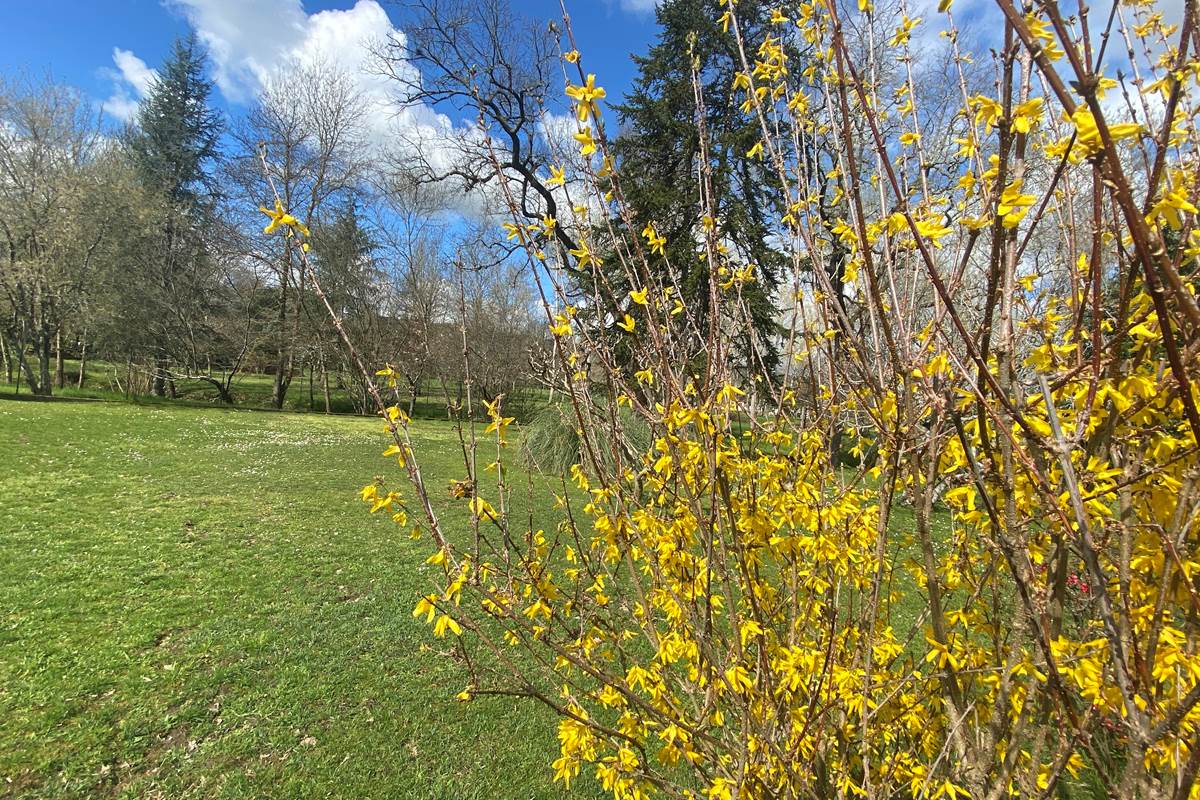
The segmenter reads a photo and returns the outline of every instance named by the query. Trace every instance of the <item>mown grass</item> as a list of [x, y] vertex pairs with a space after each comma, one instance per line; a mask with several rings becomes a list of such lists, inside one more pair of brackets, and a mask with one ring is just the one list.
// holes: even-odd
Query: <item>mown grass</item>
[[[354, 493], [376, 473], [387, 472], [377, 420], [126, 404], [0, 402], [0, 797], [299, 797], [546, 798], [562, 794], [550, 783], [555, 727], [542, 708], [505, 699], [454, 702], [462, 678], [410, 610], [426, 583], [428, 541], [413, 542], [384, 517], [370, 517]], [[462, 473], [454, 430], [446, 423], [419, 422], [416, 429], [428, 482], [435, 487]]]
[[[555, 751], [553, 719], [542, 708], [508, 699], [481, 699], [467, 705], [453, 701], [464, 680], [454, 663], [435, 650], [446, 645], [410, 614], [416, 598], [427, 590], [429, 541], [412, 541], [382, 515], [371, 517], [355, 495], [374, 475], [396, 469], [379, 456], [385, 442], [378, 420], [181, 406], [0, 400], [0, 797], [275, 797], [537, 798], [561, 796], [548, 768]], [[449, 422], [415, 422], [416, 444], [427, 482], [435, 491], [463, 473], [458, 438]], [[469, 528], [462, 505], [444, 496], [440, 509], [450, 531]], [[918, 621], [920, 606], [902, 601], [891, 622], [905, 634]], [[551, 507], [549, 479], [535, 478], [534, 507]], [[892, 531], [911, 533], [912, 511], [901, 507], [893, 514]], [[909, 575], [900, 567], [892, 588], [915, 598]], [[509, 484], [525, 485], [517, 450], [513, 450]], [[933, 522], [943, 548], [949, 518], [941, 511]], [[571, 795], [586, 798], [598, 789], [589, 777]], [[914, 555], [903, 543], [888, 558], [897, 564]]]
[[[53, 390], [54, 397], [118, 401], [149, 405], [227, 407], [214, 387], [205, 381], [193, 379], [176, 380], [176, 398], [159, 398], [145, 393], [130, 392], [132, 385], [145, 389], [145, 374], [131, 385], [126, 366], [104, 361], [88, 361], [82, 385], [78, 383], [80, 363], [69, 359], [64, 362], [65, 386]], [[242, 372], [235, 376], [230, 387], [234, 408], [270, 410], [274, 377], [269, 374]], [[285, 395], [283, 411], [325, 413], [325, 403], [320, 378], [298, 370]], [[418, 419], [447, 420], [447, 393], [456, 399], [462, 390], [457, 384], [445, 385], [440, 381], [431, 379], [422, 382], [411, 415]], [[529, 418], [546, 403], [548, 393], [540, 387], [528, 385], [507, 396], [504, 406], [507, 412], [522, 420]], [[330, 412], [334, 414], [358, 414], [348, 386], [339, 387], [335, 376], [330, 376]], [[31, 393], [23, 381], [7, 381], [0, 371], [0, 399], [26, 397]], [[407, 410], [409, 397], [404, 389], [401, 403]], [[478, 416], [483, 412], [478, 406], [474, 410]]]

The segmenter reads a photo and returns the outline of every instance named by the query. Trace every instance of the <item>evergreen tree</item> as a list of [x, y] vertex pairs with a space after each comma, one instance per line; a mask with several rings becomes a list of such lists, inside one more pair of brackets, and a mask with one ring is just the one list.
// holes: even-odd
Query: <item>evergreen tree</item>
[[175, 41], [171, 56], [163, 66], [139, 108], [135, 126], [128, 138], [129, 150], [148, 188], [161, 193], [174, 205], [196, 208], [201, 200], [212, 197], [215, 188], [209, 169], [219, 156], [219, 141], [223, 127], [221, 114], [209, 105], [213, 84], [207, 77], [208, 60], [193, 32]]
[[204, 231], [212, 221], [216, 189], [211, 172], [219, 156], [219, 140], [223, 129], [221, 115], [209, 105], [213, 84], [207, 77], [208, 59], [193, 32], [175, 41], [171, 56], [162, 67], [141, 104], [135, 122], [126, 137], [126, 147], [147, 191], [161, 203], [163, 222], [153, 283], [145, 288], [153, 299], [147, 309], [147, 338], [153, 341], [154, 376], [151, 390], [157, 396], [175, 392], [169, 369], [172, 361], [195, 361], [194, 333], [208, 317], [214, 295]]
[[[623, 187], [639, 230], [651, 222], [667, 240], [667, 258], [679, 271], [685, 301], [702, 321], [707, 320], [710, 276], [707, 264], [697, 257], [696, 242], [700, 241], [702, 221], [698, 183], [699, 137], [689, 51], [698, 59], [705, 108], [714, 201], [722, 235], [739, 259], [756, 265], [757, 283], [748, 284], [743, 292], [753, 321], [753, 332], [738, 342], [750, 371], [773, 370], [778, 362], [780, 327], [772, 294], [779, 282], [788, 257], [771, 245], [774, 223], [785, 213], [780, 206], [783, 194], [771, 163], [748, 160], [745, 154], [762, 138], [755, 112], [743, 112], [732, 88], [735, 73], [741, 69], [736, 42], [717, 22], [723, 11], [716, 0], [665, 0], [656, 10], [660, 36], [647, 55], [634, 57], [640, 73], [631, 91], [617, 108], [622, 129], [615, 145]], [[756, 0], [746, 0], [737, 5], [738, 18], [747, 41], [759, 41], [771, 15], [768, 6]]]
[[[342, 207], [336, 210], [330, 221], [314, 230], [312, 240], [311, 263], [334, 310], [340, 317], [344, 317], [368, 300], [377, 276], [374, 274], [375, 252], [379, 245], [361, 221], [357, 198], [350, 196]], [[316, 319], [323, 319], [326, 311], [313, 296], [305, 300], [316, 303]]]

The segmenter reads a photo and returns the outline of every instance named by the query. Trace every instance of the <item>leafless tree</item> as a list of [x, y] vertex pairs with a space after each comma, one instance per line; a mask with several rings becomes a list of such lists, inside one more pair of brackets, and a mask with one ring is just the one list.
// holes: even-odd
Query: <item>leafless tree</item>
[[[521, 211], [527, 219], [558, 215], [559, 200], [544, 176], [551, 161], [545, 114], [548, 94], [560, 84], [555, 27], [520, 16], [505, 0], [415, 0], [406, 5], [408, 13], [403, 35], [395, 34], [374, 48], [384, 73], [396, 83], [398, 97], [412, 109], [429, 106], [469, 112], [480, 124], [452, 130], [415, 126], [421, 133], [402, 140], [392, 149], [391, 161], [410, 171], [422, 182], [450, 184], [463, 192], [483, 193], [494, 186], [497, 175], [492, 163], [493, 154], [500, 159], [501, 172], [516, 185]], [[557, 244], [570, 250], [578, 247], [570, 231], [558, 225], [553, 232]]]
[[[51, 356], [56, 348], [61, 365], [61, 336], [64, 319], [70, 312], [79, 285], [105, 232], [92, 218], [95, 209], [86, 208], [88, 172], [100, 143], [100, 127], [88, 101], [77, 91], [44, 78], [0, 85], [0, 228], [5, 252], [0, 267], [0, 281], [8, 312], [0, 331], [8, 358], [16, 361], [30, 388], [36, 394], [52, 393]], [[31, 347], [38, 364], [31, 364], [26, 353]]]
[[[245, 206], [256, 208], [270, 196], [258, 156], [260, 145], [266, 148], [275, 184], [287, 209], [311, 229], [319, 224], [331, 199], [355, 190], [365, 168], [363, 140], [364, 100], [350, 77], [321, 61], [293, 66], [269, 81], [237, 134], [240, 156], [231, 163], [230, 177], [252, 201]], [[295, 343], [299, 338], [306, 281], [298, 255], [302, 243], [294, 237], [256, 237], [248, 254], [269, 273], [276, 295], [272, 333], [274, 341], [274, 381], [271, 405], [281, 408], [297, 367]]]

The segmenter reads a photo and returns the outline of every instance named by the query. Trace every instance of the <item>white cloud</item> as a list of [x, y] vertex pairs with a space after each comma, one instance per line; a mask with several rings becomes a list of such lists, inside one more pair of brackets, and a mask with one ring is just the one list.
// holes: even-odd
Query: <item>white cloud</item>
[[[428, 105], [403, 102], [401, 83], [377, 70], [372, 45], [386, 42], [403, 47], [408, 40], [404, 32], [393, 25], [379, 0], [356, 0], [350, 8], [307, 12], [302, 0], [161, 0], [185, 18], [209, 53], [213, 80], [222, 97], [236, 105], [248, 104], [279, 79], [286, 83], [289, 67], [318, 64], [323, 68], [332, 67], [350, 79], [366, 106], [365, 137], [375, 149], [371, 159], [381, 164], [413, 159], [435, 172], [444, 172], [461, 163], [464, 152], [473, 152], [477, 159], [487, 152], [486, 134], [470, 119], [454, 120]], [[106, 111], [119, 119], [130, 119], [154, 74], [133, 52], [114, 50], [114, 79], [120, 81], [117, 92], [104, 105]], [[497, 203], [495, 186], [473, 189], [469, 196], [458, 194], [448, 183], [446, 199], [462, 212], [478, 216]], [[568, 120], [553, 120], [541, 132], [555, 143], [569, 140]], [[619, 0], [629, 10], [652, 11], [656, 0]], [[418, 81], [416, 70], [401, 77]]]
[[127, 121], [133, 118], [136, 113], [139, 100], [144, 97], [156, 76], [155, 71], [149, 68], [145, 62], [130, 51], [114, 46], [112, 59], [117, 70], [106, 70], [107, 75], [114, 81], [115, 87], [112, 95], [101, 105], [105, 112], [122, 121]]
[[351, 9], [322, 11], [311, 15], [306, 13], [300, 0], [167, 0], [185, 16], [209, 51], [213, 66], [213, 77], [222, 94], [233, 103], [250, 101], [280, 67], [294, 61], [307, 62], [318, 56], [356, 76], [360, 73], [367, 47], [370, 41], [396, 32], [382, 7], [374, 0], [359, 0]]
[[138, 101], [129, 95], [128, 91], [122, 87], [117, 89], [109, 98], [101, 103], [102, 110], [116, 119], [125, 122], [131, 121], [136, 115], [139, 105]]
[[143, 60], [139, 58], [130, 51], [119, 48], [114, 48], [113, 55], [113, 60], [124, 79], [132, 86], [139, 96], [144, 96], [156, 77], [155, 71], [149, 68]]
[[[357, 0], [351, 8], [306, 13], [301, 0], [162, 0], [185, 17], [209, 53], [214, 83], [224, 98], [234, 104], [250, 104], [273, 80], [286, 77], [289, 66], [318, 64], [335, 69], [347, 76], [361, 95], [367, 111], [366, 130], [368, 141], [378, 146], [403, 141], [418, 141], [432, 162], [444, 167], [453, 137], [462, 135], [449, 118], [426, 106], [407, 106], [399, 101], [396, 82], [372, 69], [372, 44], [389, 40], [404, 45], [407, 36], [393, 25], [378, 0]], [[130, 119], [155, 74], [133, 53], [117, 48], [113, 58], [118, 70], [109, 72], [118, 85], [112, 97], [104, 103], [104, 110], [122, 120]]]
[[183, 13], [209, 51], [215, 83], [225, 98], [235, 103], [248, 103], [273, 79], [295, 64], [329, 66], [348, 76], [362, 96], [367, 110], [367, 140], [379, 146], [399, 140], [419, 140], [431, 148], [448, 146], [446, 141], [454, 132], [454, 124], [446, 117], [425, 106], [406, 106], [398, 101], [396, 82], [373, 69], [372, 45], [389, 40], [404, 45], [407, 36], [393, 25], [378, 0], [357, 0], [351, 8], [326, 10], [308, 14], [299, 0], [166, 0]]
[[661, 0], [620, 0], [620, 6], [622, 10], [635, 13], [651, 13], [656, 9]]
[[[403, 45], [406, 35], [394, 27], [377, 0], [358, 0], [351, 8], [306, 13], [300, 0], [163, 0], [185, 17], [209, 53], [213, 80], [223, 97], [232, 103], [245, 104], [253, 101], [272, 79], [293, 65], [321, 63], [347, 75], [381, 118], [398, 114], [393, 82], [371, 70], [371, 44], [391, 38]], [[156, 73], [132, 52], [115, 47], [112, 59], [117, 69], [106, 71], [118, 85], [113, 97], [104, 107], [116, 116], [126, 117], [125, 110], [145, 94]]]

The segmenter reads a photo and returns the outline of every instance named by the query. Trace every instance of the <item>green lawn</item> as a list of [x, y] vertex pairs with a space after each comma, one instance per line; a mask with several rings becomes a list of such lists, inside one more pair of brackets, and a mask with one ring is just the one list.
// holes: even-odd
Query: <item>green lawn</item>
[[[183, 405], [225, 407], [216, 390], [205, 381], [181, 379], [176, 382], [177, 399], [157, 398], [147, 394], [131, 394], [126, 365], [102, 361], [89, 361], [82, 386], [78, 385], [80, 363], [76, 360], [66, 359], [64, 372], [66, 380], [63, 388], [54, 388], [53, 393], [56, 397], [113, 400], [153, 405]], [[274, 377], [267, 374], [243, 372], [235, 376], [230, 389], [236, 407], [244, 409], [270, 409]], [[318, 376], [310, 383], [310, 373], [298, 369], [285, 396], [284, 410], [325, 412], [323, 390]], [[423, 382], [412, 412], [414, 418], [447, 420], [446, 391], [456, 398], [460, 389], [457, 384], [447, 386], [431, 378]], [[546, 390], [529, 384], [507, 394], [505, 410], [523, 421], [547, 401]], [[356, 407], [347, 388], [338, 388], [336, 378], [331, 376], [331, 411], [335, 414], [354, 414]], [[0, 398], [29, 396], [29, 388], [24, 382], [8, 382], [0, 370]], [[407, 408], [407, 390], [401, 390], [402, 405]], [[144, 379], [136, 385], [145, 388]], [[481, 409], [477, 405], [475, 412], [480, 415]]]
[[[412, 542], [385, 518], [368, 516], [355, 491], [388, 466], [377, 420], [84, 402], [25, 402], [0, 400], [0, 797], [293, 797], [538, 798], [561, 796], [550, 780], [555, 747], [553, 722], [542, 709], [505, 700], [453, 701], [462, 679], [411, 610], [424, 582], [429, 541]], [[420, 422], [418, 448], [432, 487], [462, 475], [453, 429], [446, 423]]]

